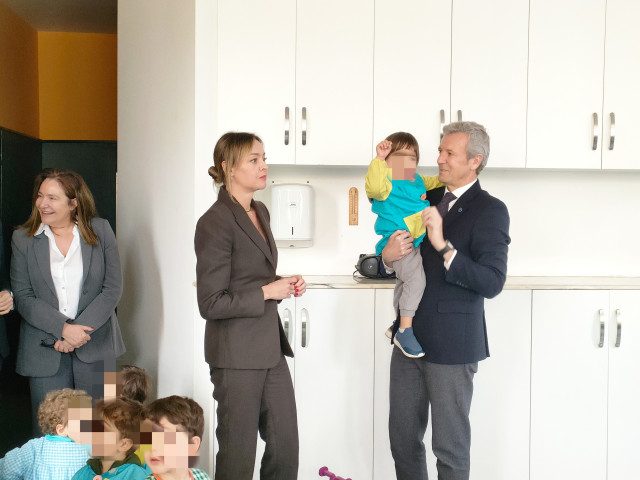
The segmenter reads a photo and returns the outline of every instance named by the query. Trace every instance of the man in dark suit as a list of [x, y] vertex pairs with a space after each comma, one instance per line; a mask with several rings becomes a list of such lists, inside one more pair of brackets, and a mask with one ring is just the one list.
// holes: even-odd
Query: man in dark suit
[[7, 273], [5, 268], [4, 255], [4, 248], [2, 223], [0, 220], [0, 371], [2, 368], [3, 359], [7, 357], [9, 353], [9, 346], [7, 336], [5, 321], [3, 317], [4, 315], [13, 309], [13, 298], [10, 289]]
[[[395, 347], [391, 359], [389, 432], [397, 479], [402, 480], [427, 480], [426, 456], [423, 441], [430, 406], [432, 418], [432, 449], [437, 459], [438, 479], [443, 480], [465, 480], [469, 478], [470, 462], [470, 433], [469, 414], [473, 390], [473, 378], [479, 362], [489, 356], [484, 309], [484, 298], [494, 298], [502, 289], [506, 279], [509, 238], [509, 217], [506, 205], [480, 188], [477, 176], [486, 164], [489, 154], [489, 138], [483, 126], [473, 122], [456, 122], [445, 127], [438, 158], [439, 180], [447, 186], [427, 192], [431, 206], [424, 210], [422, 215], [429, 241], [422, 242], [421, 251], [426, 278], [426, 288], [414, 318], [414, 332], [426, 355], [419, 359], [407, 358]], [[384, 264], [390, 271], [393, 262], [410, 252], [412, 238], [405, 232], [395, 232], [382, 253]]]

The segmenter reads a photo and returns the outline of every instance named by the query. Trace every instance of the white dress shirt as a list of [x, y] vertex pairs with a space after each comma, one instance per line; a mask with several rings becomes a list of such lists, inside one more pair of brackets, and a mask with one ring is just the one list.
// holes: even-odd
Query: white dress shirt
[[73, 229], [73, 239], [66, 256], [62, 255], [56, 243], [54, 235], [49, 226], [44, 224], [41, 224], [36, 234], [45, 233], [49, 240], [50, 260], [50, 269], [59, 304], [59, 311], [64, 315], [71, 319], [75, 318], [78, 310], [83, 272], [83, 265], [79, 232], [76, 224]]
[[[451, 209], [461, 195], [463, 195], [473, 184], [477, 182], [477, 178], [472, 182], [455, 190], [450, 191], [451, 190], [446, 189], [445, 194], [448, 190], [457, 197], [449, 203], [447, 212]], [[457, 252], [454, 244], [454, 249], [452, 254], [448, 261], [444, 260], [444, 265], [447, 270], [449, 270], [451, 264], [456, 256]]]

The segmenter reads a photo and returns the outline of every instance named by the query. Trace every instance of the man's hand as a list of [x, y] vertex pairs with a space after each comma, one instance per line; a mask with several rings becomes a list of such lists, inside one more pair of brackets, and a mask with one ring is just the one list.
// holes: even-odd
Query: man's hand
[[444, 249], [446, 245], [446, 242], [443, 236], [442, 223], [442, 219], [436, 207], [428, 207], [422, 211], [422, 221], [427, 231], [427, 236], [433, 247], [437, 251]]
[[13, 307], [13, 298], [9, 291], [4, 290], [0, 292], [0, 315], [4, 315], [10, 311]]
[[386, 160], [386, 158], [389, 154], [391, 150], [392, 146], [392, 142], [387, 140], [383, 140], [383, 141], [379, 143], [376, 147], [376, 151], [377, 157], [378, 158], [382, 160]]
[[404, 257], [412, 251], [413, 245], [413, 238], [407, 230], [397, 230], [390, 236], [388, 241], [381, 254], [385, 265], [392, 267], [394, 262]]

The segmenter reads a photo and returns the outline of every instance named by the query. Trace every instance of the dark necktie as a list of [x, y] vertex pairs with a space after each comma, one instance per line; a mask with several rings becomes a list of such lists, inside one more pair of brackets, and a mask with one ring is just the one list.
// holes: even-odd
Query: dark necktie
[[448, 212], [449, 207], [449, 203], [457, 198], [454, 194], [448, 191], [447, 191], [442, 199], [436, 207], [442, 218], [444, 218]]

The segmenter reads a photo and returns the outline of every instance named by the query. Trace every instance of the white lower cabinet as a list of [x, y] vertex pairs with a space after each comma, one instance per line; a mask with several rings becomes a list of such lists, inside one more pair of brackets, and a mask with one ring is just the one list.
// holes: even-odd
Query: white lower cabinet
[[[484, 301], [491, 356], [480, 363], [475, 379], [471, 415], [472, 438], [471, 455], [471, 480], [548, 480], [574, 478], [585, 480], [624, 480], [637, 477], [636, 455], [640, 418], [637, 400], [640, 396], [640, 377], [636, 371], [640, 360], [640, 290], [505, 290], [495, 299]], [[299, 478], [316, 478], [322, 465], [344, 478], [386, 480], [396, 478], [388, 437], [390, 344], [384, 333], [393, 320], [392, 289], [344, 289], [310, 289], [303, 297], [283, 301], [278, 307], [296, 356], [289, 363], [294, 381], [300, 440]], [[435, 459], [430, 450], [430, 427], [425, 435], [429, 478], [437, 478]], [[259, 439], [254, 479], [258, 479], [264, 444]]]
[[531, 480], [578, 478], [585, 480], [620, 480], [637, 477], [637, 462], [632, 461], [636, 456], [638, 434], [640, 430], [640, 417], [637, 406], [637, 399], [640, 392], [640, 382], [636, 367], [640, 354], [640, 291], [579, 290], [565, 291], [534, 291], [533, 298], [532, 359], [531, 382]]
[[[279, 310], [283, 323], [289, 318], [289, 337], [296, 356], [291, 363], [296, 398], [300, 445], [300, 464], [298, 477], [302, 479], [318, 477], [318, 470], [325, 466], [338, 475], [355, 479], [371, 479], [373, 464], [373, 350], [374, 289], [310, 289], [301, 297], [280, 302]], [[265, 445], [259, 440], [254, 478], [259, 479], [259, 463]]]
[[[474, 380], [474, 395], [471, 411], [472, 442], [471, 455], [471, 480], [527, 479], [529, 469], [529, 388], [531, 309], [531, 290], [512, 290], [503, 292], [496, 298], [485, 302], [491, 357], [479, 363], [479, 368]], [[378, 289], [376, 293], [375, 342], [374, 464], [374, 479], [378, 480], [395, 478], [395, 471], [388, 438], [389, 389], [389, 367], [392, 347], [383, 333], [395, 317], [392, 304], [393, 291]], [[429, 478], [437, 478], [436, 460], [430, 448], [431, 430], [429, 426], [425, 438]]]
[[639, 477], [637, 458], [638, 450], [638, 437], [640, 433], [640, 408], [638, 408], [638, 399], [640, 395], [640, 376], [637, 371], [640, 360], [640, 291], [618, 291], [610, 291], [610, 325], [609, 352], [608, 417], [607, 480], [624, 480]]

